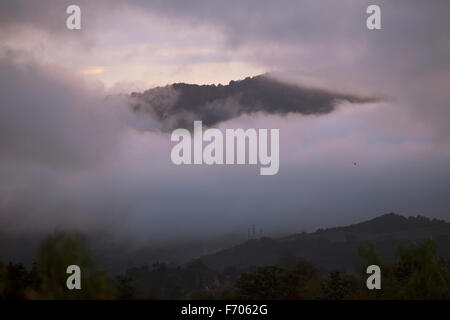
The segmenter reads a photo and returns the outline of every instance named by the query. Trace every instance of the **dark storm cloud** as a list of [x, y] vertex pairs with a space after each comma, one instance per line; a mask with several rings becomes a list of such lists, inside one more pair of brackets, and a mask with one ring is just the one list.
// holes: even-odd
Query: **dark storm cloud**
[[193, 120], [202, 120], [206, 126], [211, 126], [240, 116], [244, 114], [252, 114], [258, 112], [275, 115], [299, 114], [308, 115], [314, 114], [318, 115], [332, 112], [340, 102], [346, 102], [363, 104], [378, 101], [377, 98], [359, 96], [352, 94], [345, 94], [322, 89], [308, 88], [282, 82], [267, 75], [262, 75], [238, 81], [232, 81], [227, 85], [195, 85], [180, 83], [148, 90], [142, 93], [135, 93], [131, 95], [133, 100], [132, 107], [134, 111], [149, 114], [162, 123], [162, 129], [168, 131], [178, 128], [191, 128]]

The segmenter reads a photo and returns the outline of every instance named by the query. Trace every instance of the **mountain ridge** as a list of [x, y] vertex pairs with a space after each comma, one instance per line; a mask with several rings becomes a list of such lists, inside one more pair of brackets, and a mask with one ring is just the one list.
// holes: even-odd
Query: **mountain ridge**
[[131, 93], [131, 107], [134, 112], [149, 115], [161, 123], [161, 131], [169, 131], [176, 128], [191, 128], [193, 120], [201, 120], [205, 126], [212, 126], [224, 121], [238, 117], [244, 114], [252, 114], [258, 112], [269, 114], [284, 115], [295, 113], [306, 115], [331, 113], [342, 101], [364, 104], [378, 101], [378, 98], [364, 96], [353, 93], [344, 93], [329, 89], [307, 87], [281, 81], [268, 74], [264, 74], [235, 81], [231, 80], [227, 85], [202, 85], [182, 83], [176, 83], [147, 90], [141, 93], [137, 92]]
[[324, 270], [336, 268], [342, 269], [348, 272], [355, 272], [359, 259], [357, 252], [359, 247], [364, 244], [373, 243], [382, 258], [388, 261], [393, 259], [398, 245], [426, 238], [433, 238], [436, 242], [443, 257], [450, 257], [450, 223], [441, 220], [427, 218], [422, 216], [412, 217], [406, 217], [393, 213], [388, 213], [369, 220], [347, 226], [322, 229], [309, 233], [301, 233], [273, 239], [264, 237], [257, 239], [252, 239], [233, 247], [219, 251], [215, 253], [201, 257], [202, 261], [209, 266], [217, 269], [234, 266], [243, 269], [264, 265], [278, 264], [287, 259], [296, 260], [303, 259], [311, 262]]

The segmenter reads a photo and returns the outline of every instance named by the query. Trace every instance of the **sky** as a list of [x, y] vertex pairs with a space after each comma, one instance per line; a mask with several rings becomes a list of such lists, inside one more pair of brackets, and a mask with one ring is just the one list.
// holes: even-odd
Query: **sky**
[[[248, 225], [255, 223], [269, 234], [297, 232], [361, 221], [387, 212], [450, 219], [450, 117], [448, 84], [450, 80], [450, 3], [446, 1], [304, 1], [142, 1], [95, 1], [18, 0], [0, 2], [0, 229], [5, 233], [29, 234], [69, 228], [85, 231], [106, 230], [121, 235], [131, 235], [139, 241], [207, 236], [233, 232], [246, 234]], [[280, 172], [273, 176], [260, 176], [256, 166], [174, 166], [170, 160], [170, 134], [162, 130], [158, 119], [131, 112], [127, 94], [179, 82], [198, 84], [225, 84], [264, 73], [280, 81], [304, 87], [378, 98], [372, 103], [342, 103], [330, 113], [318, 115], [286, 114], [259, 112], [241, 115], [218, 123], [217, 128], [280, 128]], [[67, 30], [65, 9], [71, 4], [79, 4], [82, 14], [82, 30]], [[370, 3], [381, 6], [382, 30], [366, 29], [366, 8]]]

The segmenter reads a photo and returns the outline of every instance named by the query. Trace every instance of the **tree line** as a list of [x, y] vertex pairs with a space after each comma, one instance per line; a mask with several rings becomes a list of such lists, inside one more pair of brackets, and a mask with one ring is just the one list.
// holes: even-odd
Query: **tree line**
[[[169, 266], [163, 263], [156, 263], [151, 266], [130, 268], [123, 274], [113, 277], [99, 267], [92, 257], [86, 240], [80, 233], [57, 233], [48, 237], [41, 243], [31, 268], [26, 268], [23, 264], [14, 262], [0, 263], [0, 299], [197, 299], [290, 300], [317, 299], [322, 300], [359, 299], [450, 299], [450, 261], [438, 256], [436, 243], [430, 239], [425, 239], [420, 242], [399, 246], [396, 253], [396, 260], [392, 262], [381, 261], [373, 245], [367, 244], [360, 247], [358, 251], [361, 261], [359, 272], [355, 274], [349, 274], [339, 270], [324, 271], [318, 269], [311, 263], [292, 256], [283, 258], [279, 264], [242, 270], [229, 266], [220, 271], [211, 269], [200, 260], [194, 260], [182, 266]], [[82, 271], [82, 290], [68, 290], [66, 286], [66, 267], [72, 264], [78, 264]], [[382, 271], [382, 290], [368, 290], [366, 286], [366, 267], [373, 264], [379, 265]]]

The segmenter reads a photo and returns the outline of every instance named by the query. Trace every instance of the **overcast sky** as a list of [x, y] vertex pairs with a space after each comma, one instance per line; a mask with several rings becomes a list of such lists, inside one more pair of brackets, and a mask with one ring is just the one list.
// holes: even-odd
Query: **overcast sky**
[[[48, 231], [57, 228], [76, 228], [86, 231], [102, 228], [122, 234], [134, 234], [139, 240], [241, 231], [245, 234], [249, 224], [255, 223], [268, 232], [293, 232], [355, 222], [393, 211], [405, 215], [423, 215], [450, 220], [450, 92], [447, 87], [450, 82], [450, 2], [446, 1], [270, 1], [139, 1], [61, 1], [51, 0], [33, 1], [18, 0], [0, 2], [0, 227], [6, 231], [25, 233]], [[248, 114], [218, 124], [218, 128], [280, 128], [280, 173], [274, 176], [260, 176], [258, 166], [174, 166], [170, 160], [170, 134], [158, 131], [158, 122], [130, 113], [125, 96], [116, 96], [176, 82], [203, 84], [223, 84], [267, 72], [284, 81], [309, 87], [382, 98], [377, 103], [341, 105], [333, 112], [321, 116]], [[82, 31], [69, 31], [66, 27], [66, 6], [75, 3], [82, 9]], [[370, 31], [366, 28], [366, 9], [368, 4], [380, 4], [382, 12], [382, 30]]]

